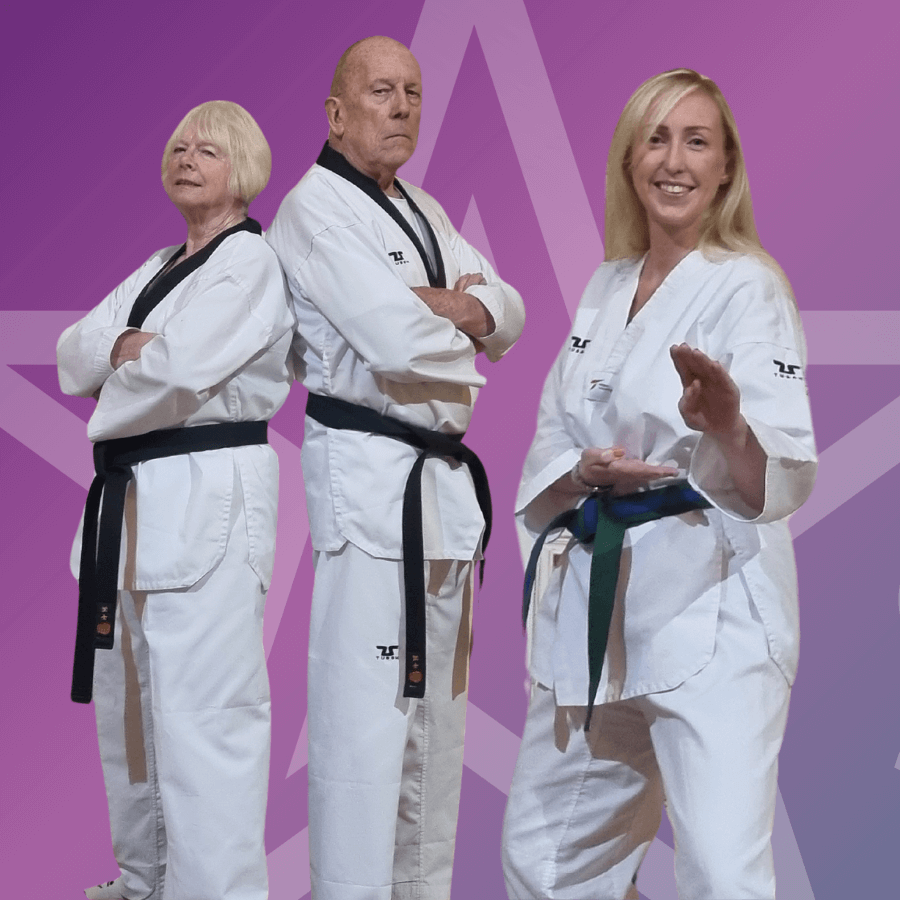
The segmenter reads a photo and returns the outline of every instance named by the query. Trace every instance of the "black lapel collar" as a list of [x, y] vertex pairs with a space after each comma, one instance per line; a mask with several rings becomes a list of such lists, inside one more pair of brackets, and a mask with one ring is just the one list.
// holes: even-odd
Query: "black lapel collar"
[[344, 156], [335, 150], [327, 142], [316, 161], [317, 164], [342, 177], [364, 192], [398, 224], [414, 245], [424, 264], [431, 287], [446, 287], [446, 276], [439, 245], [430, 223], [400, 183], [398, 179], [395, 184], [403, 197], [407, 200], [420, 222], [427, 231], [434, 249], [437, 272], [433, 267], [420, 239], [404, 216], [383, 192], [376, 181], [358, 170], [349, 163]]
[[[148, 315], [175, 287], [204, 264], [227, 237], [241, 231], [248, 231], [261, 236], [262, 232], [260, 224], [251, 217], [244, 220], [219, 234], [200, 250], [173, 268], [166, 270], [167, 262], [156, 276], [145, 286], [134, 303], [127, 323], [128, 327], [140, 328]], [[182, 245], [168, 260], [176, 259], [185, 249], [186, 245]]]

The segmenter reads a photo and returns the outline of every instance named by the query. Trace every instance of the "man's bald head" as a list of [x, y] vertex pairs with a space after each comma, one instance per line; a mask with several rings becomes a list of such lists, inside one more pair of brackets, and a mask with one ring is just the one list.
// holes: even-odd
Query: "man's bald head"
[[393, 179], [397, 169], [412, 155], [417, 142], [421, 109], [421, 74], [415, 58], [403, 44], [389, 37], [374, 36], [355, 43], [342, 56], [335, 71], [331, 94], [325, 101], [330, 130], [329, 145], [340, 153], [357, 169], [377, 181], [384, 191], [394, 192]]
[[380, 54], [387, 50], [407, 54], [415, 60], [410, 51], [400, 42], [386, 36], [370, 36], [354, 43], [344, 52], [339, 60], [335, 70], [330, 90], [330, 96], [336, 97], [342, 95], [346, 89], [347, 83], [360, 67], [364, 66], [367, 58], [374, 54]]

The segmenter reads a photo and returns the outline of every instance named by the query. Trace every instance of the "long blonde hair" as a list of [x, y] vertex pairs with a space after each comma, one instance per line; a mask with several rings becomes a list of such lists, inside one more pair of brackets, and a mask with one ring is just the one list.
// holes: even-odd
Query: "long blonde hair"
[[721, 114], [729, 179], [720, 189], [702, 218], [698, 248], [710, 259], [729, 252], [752, 255], [773, 270], [790, 290], [789, 282], [777, 262], [763, 249], [756, 229], [745, 162], [734, 117], [724, 97], [715, 82], [693, 70], [681, 68], [665, 72], [646, 80], [629, 99], [620, 117], [613, 136], [607, 163], [605, 217], [605, 260], [640, 257], [649, 250], [650, 241], [647, 215], [634, 189], [631, 172], [632, 149], [637, 141], [646, 141], [679, 101], [694, 90], [702, 90], [714, 100]]

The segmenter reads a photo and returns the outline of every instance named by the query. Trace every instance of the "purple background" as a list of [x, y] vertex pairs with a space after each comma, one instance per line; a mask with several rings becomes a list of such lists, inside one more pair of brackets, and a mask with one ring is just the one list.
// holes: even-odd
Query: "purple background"
[[[428, 190], [525, 298], [529, 319], [520, 345], [491, 373], [469, 436], [491, 473], [497, 527], [476, 614], [469, 733], [453, 897], [500, 898], [499, 827], [525, 705], [524, 641], [517, 623], [519, 561], [510, 512], [542, 382], [568, 327], [568, 314], [600, 256], [605, 158], [616, 117], [637, 83], [664, 69], [686, 64], [716, 79], [733, 107], [744, 144], [762, 239], [791, 277], [806, 324], [810, 351], [809, 385], [822, 460], [817, 492], [793, 522], [800, 573], [803, 649], [781, 761], [780, 787], [786, 813], [776, 827], [776, 855], [783, 900], [887, 896], [898, 890], [900, 616], [896, 495], [900, 482], [900, 302], [889, 264], [897, 239], [896, 16], [884, 2], [794, 4], [645, 3], [411, 0], [375, 5], [366, 0], [323, 6], [290, 2], [251, 4], [225, 1], [188, 4], [23, 4], [7, 14], [3, 62], [4, 192], [7, 202], [0, 276], [0, 485], [4, 508], [1, 561], [9, 584], [0, 610], [3, 746], [0, 841], [6, 894], [77, 898], [83, 887], [115, 876], [92, 712], [67, 700], [77, 592], [68, 570], [68, 551], [91, 470], [83, 425], [92, 404], [60, 396], [52, 351], [61, 328], [91, 307], [157, 248], [184, 240], [184, 224], [161, 190], [158, 165], [163, 145], [186, 110], [207, 99], [230, 98], [251, 110], [271, 142], [275, 164], [270, 185], [250, 211], [267, 227], [281, 199], [313, 161], [326, 135], [323, 102], [338, 55], [355, 39], [382, 32], [411, 45], [422, 63], [426, 94], [422, 141], [405, 175]], [[306, 785], [301, 733], [305, 716], [305, 649], [311, 570], [295, 445], [300, 444], [303, 392], [297, 387], [275, 421], [283, 472], [278, 585], [267, 616], [274, 715], [268, 830], [273, 900], [297, 900], [309, 890], [304, 852]], [[674, 899], [666, 854], [650, 856], [640, 886], [649, 900]]]

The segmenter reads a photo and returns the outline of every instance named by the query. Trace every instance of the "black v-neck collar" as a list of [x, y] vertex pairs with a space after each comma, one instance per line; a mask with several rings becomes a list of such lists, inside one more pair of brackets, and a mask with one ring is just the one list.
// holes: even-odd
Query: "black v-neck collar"
[[430, 223], [403, 187], [399, 181], [395, 179], [394, 183], [402, 196], [409, 204], [421, 225], [426, 230], [434, 250], [435, 262], [433, 266], [419, 237], [401, 212], [382, 190], [376, 181], [353, 167], [342, 154], [335, 150], [327, 142], [315, 163], [342, 177], [364, 192], [394, 220], [412, 242], [423, 261], [431, 287], [446, 287], [446, 275], [439, 245]]
[[179, 284], [203, 265], [228, 236], [244, 230], [261, 236], [262, 229], [259, 223], [250, 217], [246, 219], [220, 233], [201, 249], [174, 267], [167, 268], [168, 264], [186, 250], [186, 244], [179, 247], [153, 279], [145, 286], [135, 301], [127, 323], [128, 327], [140, 329], [149, 313]]

